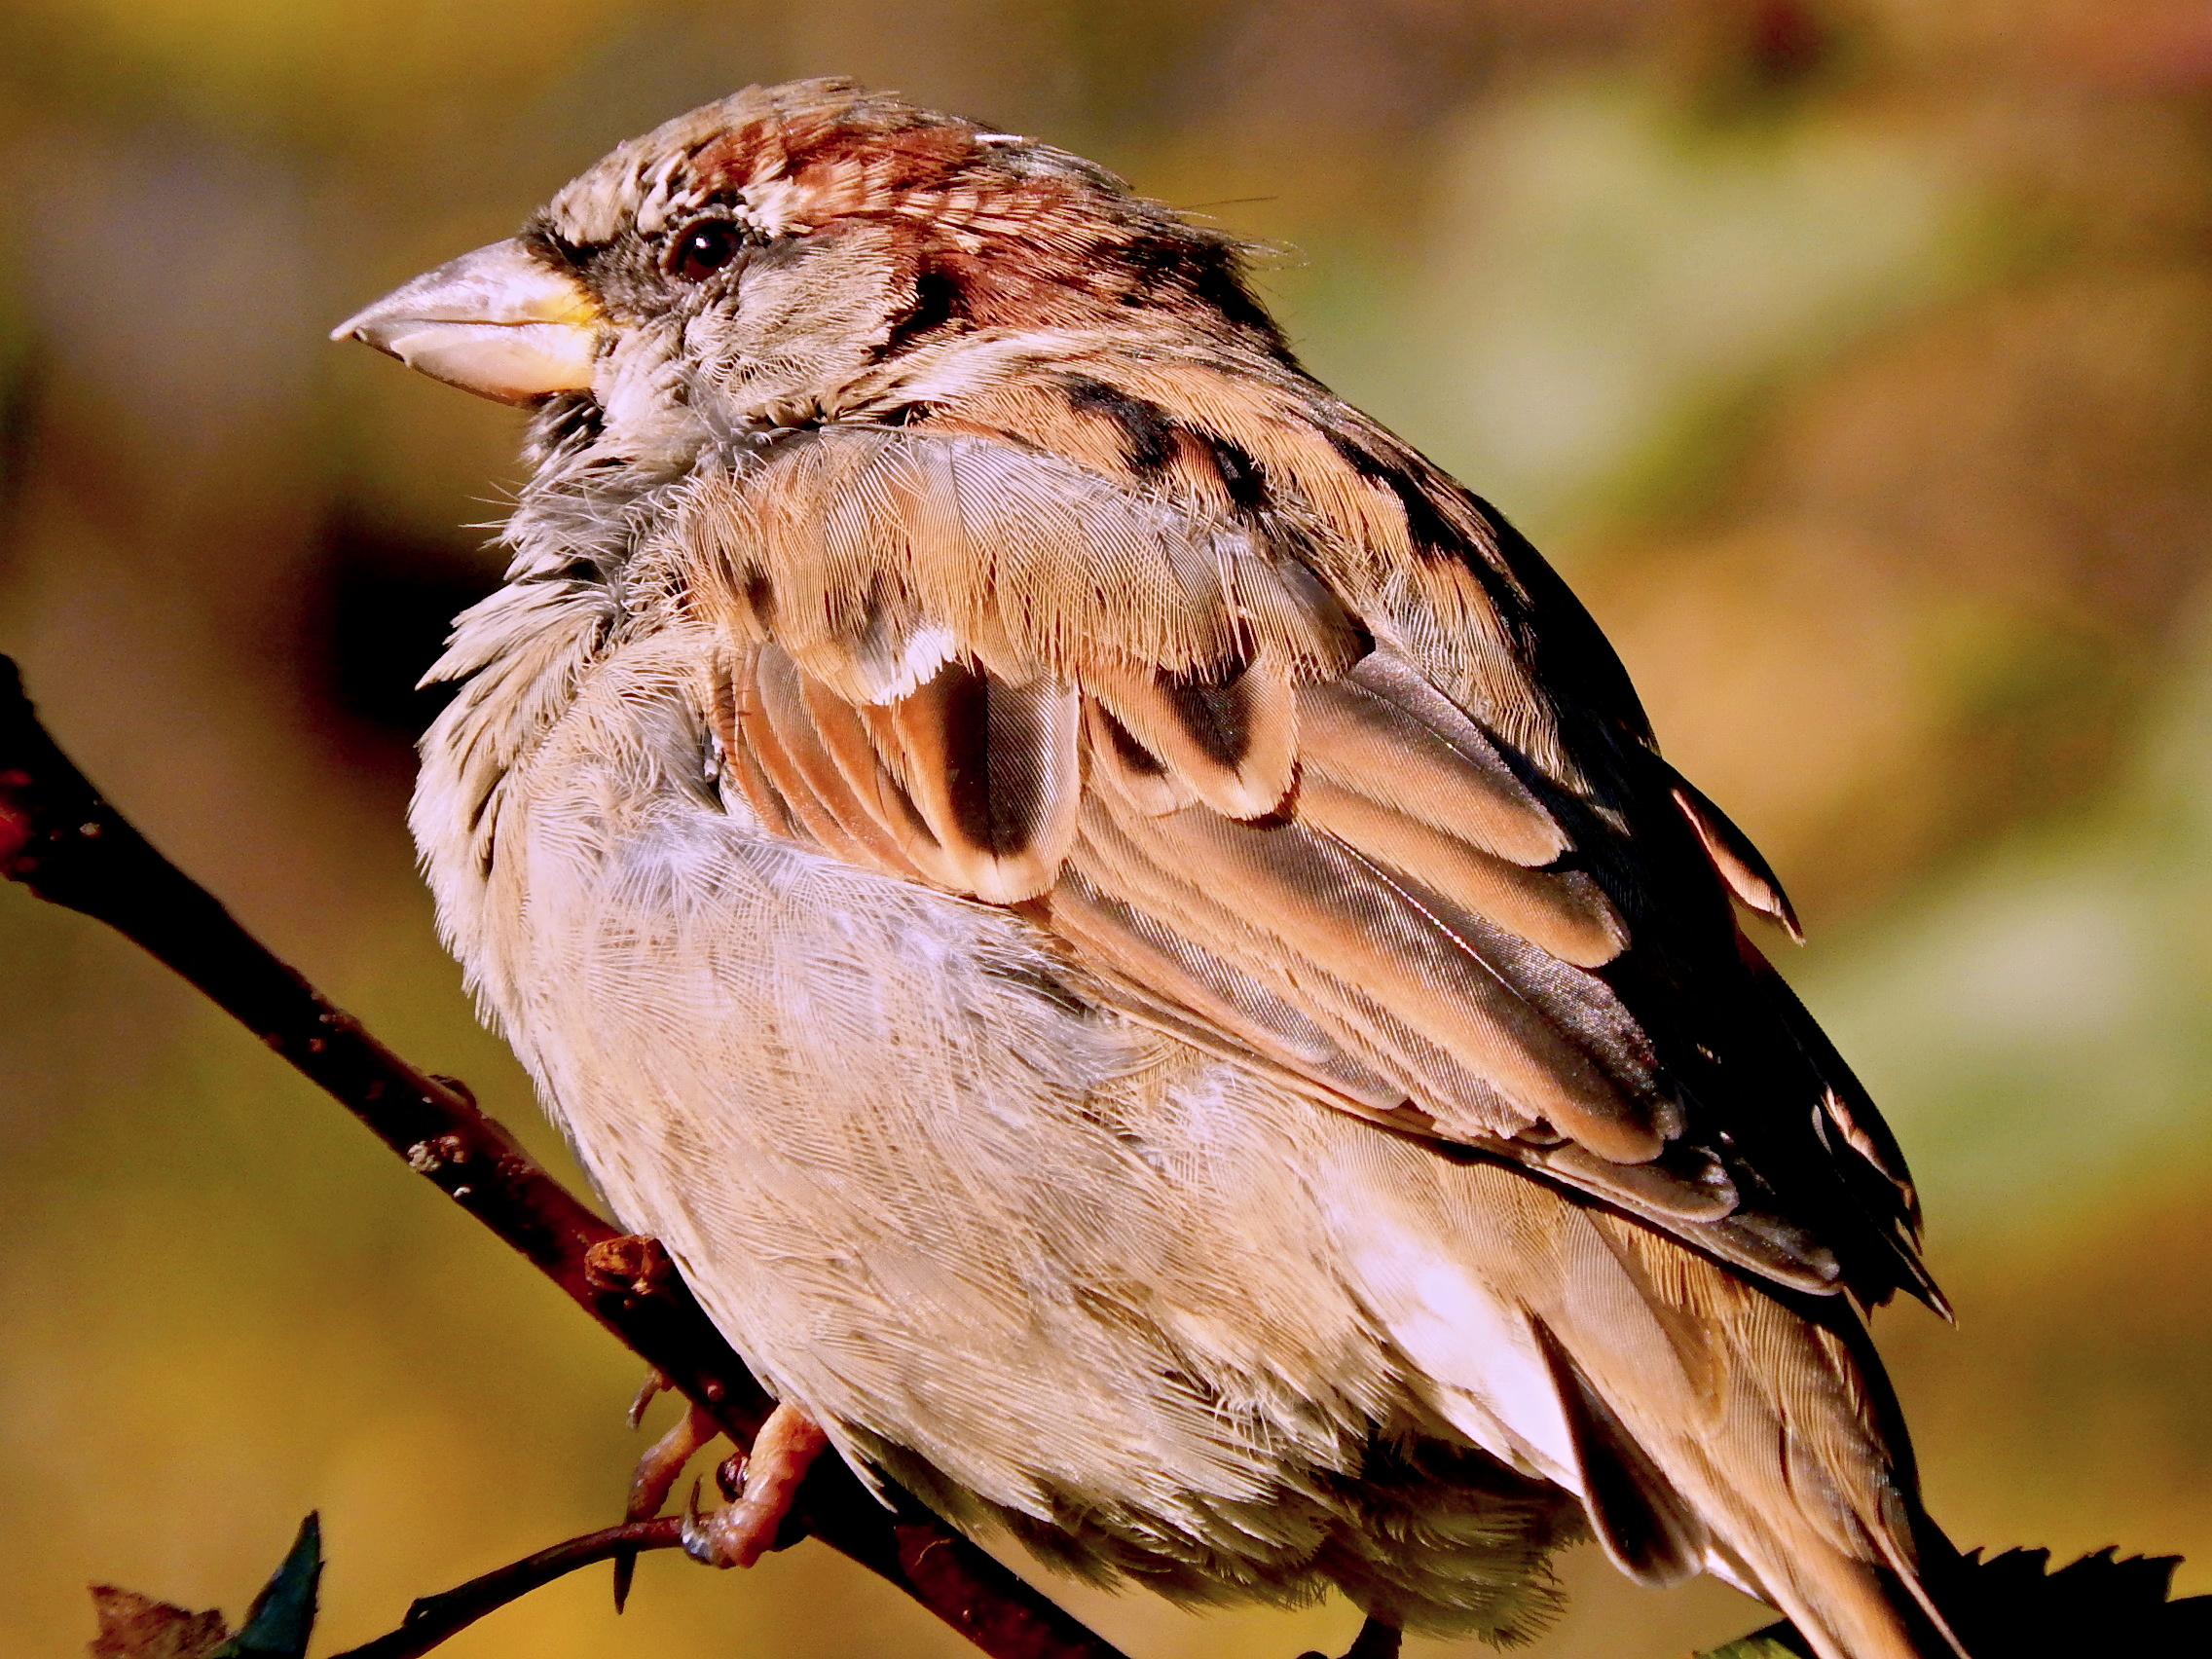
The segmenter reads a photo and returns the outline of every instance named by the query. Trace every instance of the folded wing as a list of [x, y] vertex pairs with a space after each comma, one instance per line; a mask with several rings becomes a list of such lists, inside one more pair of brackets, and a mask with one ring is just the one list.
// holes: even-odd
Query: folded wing
[[[1697, 1068], [1698, 990], [1649, 891], [1686, 892], [1727, 950], [1728, 996], [1776, 997], [1736, 953], [1726, 893], [1787, 918], [1779, 887], [1735, 828], [1650, 754], [1651, 800], [1620, 801], [1620, 763], [1588, 764], [1529, 673], [1513, 678], [1514, 608], [1538, 605], [1512, 570], [1419, 557], [1422, 511], [1372, 448], [1277, 412], [1229, 410], [1243, 439], [1149, 421], [1136, 454], [1127, 408], [1083, 381], [1051, 428], [1033, 406], [879, 429], [825, 428], [692, 494], [683, 516], [695, 609], [724, 641], [706, 690], [729, 783], [765, 826], [838, 857], [1019, 912], [1055, 937], [1101, 996], [1201, 1046], [1267, 1069], [1325, 1105], [1493, 1158], [1602, 1198], [1773, 1280], [1825, 1292], [1846, 1278], [1824, 1222], [1843, 1193], [1901, 1257], [1889, 1281], [1919, 1285], [1888, 1137], [1803, 1016], [1762, 1015], [1807, 1116], [1781, 1128], [1740, 1119]], [[1814, 1134], [1823, 1090], [1838, 1116]]]

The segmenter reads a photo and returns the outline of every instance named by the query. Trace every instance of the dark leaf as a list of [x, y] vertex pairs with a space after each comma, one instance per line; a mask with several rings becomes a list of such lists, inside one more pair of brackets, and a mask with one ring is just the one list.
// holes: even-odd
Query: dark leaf
[[207, 1655], [207, 1659], [304, 1659], [316, 1617], [317, 1588], [322, 1566], [318, 1515], [312, 1513], [304, 1520], [289, 1553], [250, 1606], [244, 1625], [236, 1636]]

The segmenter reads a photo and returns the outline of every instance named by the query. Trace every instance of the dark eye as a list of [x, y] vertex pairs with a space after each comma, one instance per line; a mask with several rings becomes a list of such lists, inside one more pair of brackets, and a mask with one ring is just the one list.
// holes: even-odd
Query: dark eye
[[688, 281], [701, 281], [728, 264], [743, 245], [743, 232], [733, 221], [721, 218], [704, 218], [685, 226], [672, 241], [666, 260], [668, 270], [679, 278]]

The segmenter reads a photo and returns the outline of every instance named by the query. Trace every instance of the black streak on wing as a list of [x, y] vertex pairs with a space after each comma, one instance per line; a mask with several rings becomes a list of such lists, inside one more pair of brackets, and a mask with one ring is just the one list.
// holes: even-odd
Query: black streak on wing
[[1320, 429], [1342, 458], [1362, 476], [1385, 486], [1396, 498], [1406, 518], [1409, 537], [1417, 551], [1459, 551], [1466, 539], [1432, 501], [1412, 469], [1387, 462], [1331, 424], [1322, 424]]
[[1246, 514], [1256, 514], [1266, 509], [1270, 503], [1267, 480], [1261, 463], [1239, 445], [1215, 433], [1199, 431], [1193, 434], [1209, 450], [1228, 496], [1235, 506]]
[[993, 774], [994, 741], [1006, 735], [993, 727], [1005, 725], [1006, 711], [999, 709], [990, 683], [984, 676], [957, 666], [948, 666], [943, 696], [948, 803], [959, 832], [972, 844], [1003, 858], [1024, 851], [1033, 835], [1036, 824], [1019, 813], [1021, 794]]
[[1251, 747], [1252, 729], [1249, 705], [1252, 690], [1241, 663], [1231, 678], [1161, 675], [1159, 682], [1185, 732], [1206, 757], [1233, 772], [1242, 763]]
[[[1542, 643], [1529, 627], [1533, 612], [1545, 614], [1547, 635], [1573, 635], [1577, 651], [1587, 651], [1586, 632], [1608, 659], [1611, 652], [1573, 596], [1503, 517], [1479, 498], [1433, 475], [1427, 464], [1409, 451], [1386, 459], [1324, 419], [1316, 424], [1336, 452], [1364, 478], [1388, 490], [1401, 508], [1416, 556], [1456, 561], [1477, 579], [1499, 619], [1532, 657]], [[1475, 531], [1455, 524], [1431, 492], [1447, 488], [1464, 508]], [[1642, 712], [1616, 661], [1605, 693], [1622, 695], [1641, 723]], [[1539, 683], [1550, 684], [1539, 662], [1533, 676]], [[1540, 595], [1532, 591], [1531, 582], [1549, 582]]]
[[1167, 773], [1167, 765], [1130, 734], [1119, 719], [1101, 705], [1098, 709], [1098, 715], [1117, 757], [1131, 772], [1141, 777], [1161, 777]]
[[1100, 416], [1115, 423], [1122, 431], [1125, 459], [1133, 471], [1143, 478], [1157, 477], [1169, 464], [1174, 455], [1175, 424], [1161, 407], [1088, 376], [1066, 376], [1064, 384], [1070, 405], [1079, 412]]

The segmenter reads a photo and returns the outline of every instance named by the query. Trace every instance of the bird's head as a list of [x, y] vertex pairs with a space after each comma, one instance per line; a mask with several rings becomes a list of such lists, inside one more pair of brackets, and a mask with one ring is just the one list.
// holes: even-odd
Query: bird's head
[[339, 326], [333, 338], [357, 338], [438, 379], [505, 402], [545, 405], [640, 457], [693, 452], [717, 434], [780, 429], [862, 412], [910, 420], [945, 386], [947, 349], [1049, 333], [1088, 333], [1282, 354], [1281, 338], [1241, 282], [1237, 242], [1136, 196], [1105, 169], [1046, 145], [831, 80], [746, 90], [622, 144], [560, 191], [516, 237], [470, 252], [402, 286]]

